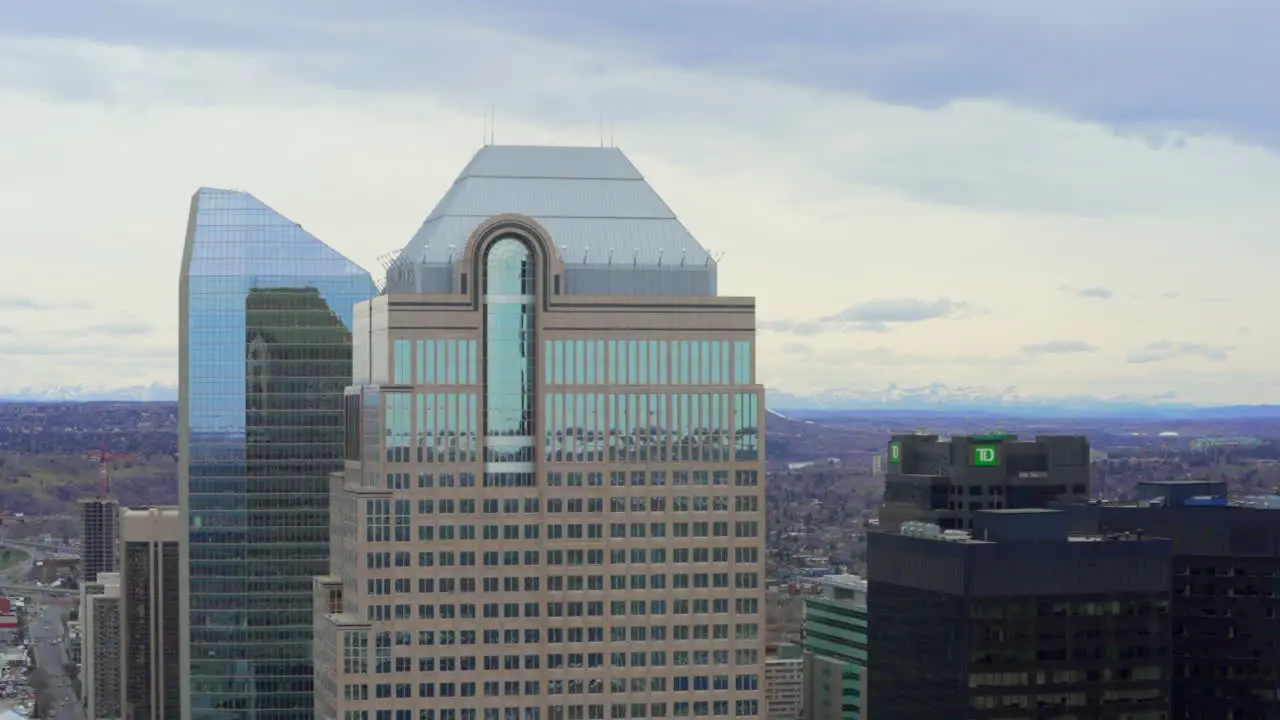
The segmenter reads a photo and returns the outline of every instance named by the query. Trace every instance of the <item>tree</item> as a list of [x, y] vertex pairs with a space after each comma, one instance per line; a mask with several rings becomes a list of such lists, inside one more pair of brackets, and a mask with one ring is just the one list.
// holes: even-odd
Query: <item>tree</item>
[[37, 666], [30, 674], [28, 682], [34, 695], [38, 716], [46, 710], [56, 705], [56, 699], [53, 695], [47, 671], [43, 668]]

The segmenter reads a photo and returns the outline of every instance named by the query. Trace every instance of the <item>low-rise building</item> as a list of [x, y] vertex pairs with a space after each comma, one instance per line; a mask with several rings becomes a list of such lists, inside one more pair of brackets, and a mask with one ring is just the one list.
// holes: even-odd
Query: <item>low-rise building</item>
[[798, 720], [802, 715], [802, 700], [804, 681], [804, 661], [801, 647], [790, 643], [781, 643], [767, 647], [765, 664], [766, 700], [766, 717], [770, 720]]

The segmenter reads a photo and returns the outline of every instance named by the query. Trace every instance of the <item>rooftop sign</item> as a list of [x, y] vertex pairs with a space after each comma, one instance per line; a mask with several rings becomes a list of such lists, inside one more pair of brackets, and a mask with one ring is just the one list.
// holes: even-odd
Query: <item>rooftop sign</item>
[[999, 465], [999, 459], [998, 446], [992, 445], [976, 445], [971, 447], [972, 453], [973, 465], [979, 467], [994, 467]]

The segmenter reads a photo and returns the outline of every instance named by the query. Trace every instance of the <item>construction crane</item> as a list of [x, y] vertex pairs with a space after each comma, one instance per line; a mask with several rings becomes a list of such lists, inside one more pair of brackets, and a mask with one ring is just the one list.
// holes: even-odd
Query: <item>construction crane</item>
[[109, 486], [109, 463], [113, 461], [123, 461], [135, 459], [139, 456], [133, 453], [115, 453], [108, 450], [104, 447], [99, 450], [91, 452], [87, 457], [98, 462], [100, 471], [100, 479], [99, 498], [104, 499], [108, 498]]

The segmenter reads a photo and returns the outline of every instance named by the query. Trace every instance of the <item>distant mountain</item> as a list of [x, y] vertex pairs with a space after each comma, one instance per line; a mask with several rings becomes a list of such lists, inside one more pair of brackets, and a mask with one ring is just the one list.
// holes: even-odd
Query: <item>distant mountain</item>
[[1181, 418], [1280, 418], [1280, 405], [1203, 406], [1176, 401], [1170, 396], [1139, 397], [1123, 396], [1107, 398], [1079, 396], [1061, 397], [1023, 397], [1012, 387], [996, 393], [983, 389], [934, 384], [920, 387], [891, 386], [879, 390], [867, 391], [838, 388], [810, 395], [798, 395], [772, 391], [767, 392], [767, 405], [774, 410], [800, 412], [810, 416], [826, 413], [855, 412], [859, 414], [909, 411], [915, 413], [994, 415], [1005, 417], [1082, 417]]
[[81, 385], [71, 386], [36, 387], [23, 388], [14, 392], [0, 392], [0, 402], [31, 403], [100, 402], [153, 402], [176, 401], [178, 396], [177, 387], [159, 383], [146, 385], [114, 388], [94, 388]]
[[[877, 390], [832, 389], [809, 395], [799, 395], [776, 391], [767, 391], [767, 405], [772, 410], [813, 416], [828, 413], [893, 413], [993, 415], [1003, 417], [1050, 418], [1104, 417], [1212, 419], [1229, 418], [1280, 418], [1280, 405], [1253, 405], [1207, 406], [1175, 401], [1171, 396], [1136, 397], [1124, 396], [1106, 398], [1081, 396], [1061, 397], [1022, 397], [1014, 387], [995, 392], [984, 389], [933, 384], [919, 387], [890, 386]], [[54, 402], [176, 402], [178, 393], [176, 386], [158, 383], [148, 385], [114, 388], [78, 386], [31, 387], [8, 393], [0, 392], [0, 402], [31, 403]]]

